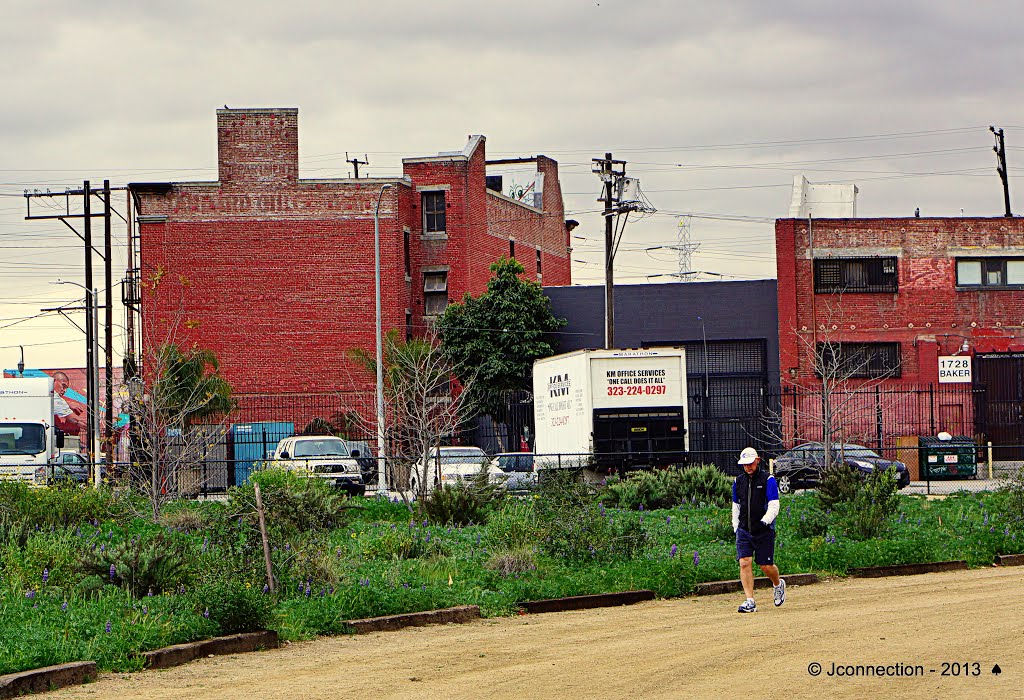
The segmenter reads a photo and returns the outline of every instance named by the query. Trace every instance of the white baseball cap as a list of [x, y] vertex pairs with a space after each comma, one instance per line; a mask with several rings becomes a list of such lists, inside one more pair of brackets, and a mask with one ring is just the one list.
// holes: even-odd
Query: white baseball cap
[[739, 465], [745, 465], [753, 463], [759, 456], [756, 450], [752, 447], [744, 448], [740, 454], [738, 462]]

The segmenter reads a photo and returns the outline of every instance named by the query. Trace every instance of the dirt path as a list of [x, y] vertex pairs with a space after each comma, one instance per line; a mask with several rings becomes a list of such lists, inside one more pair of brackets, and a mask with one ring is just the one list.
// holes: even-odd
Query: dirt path
[[[258, 698], [666, 698], [987, 698], [1024, 698], [1024, 568], [991, 569], [884, 579], [850, 579], [791, 589], [785, 607], [774, 609], [766, 592], [759, 592], [759, 612], [739, 616], [737, 595], [652, 602], [629, 607], [479, 621], [470, 625], [414, 629], [355, 637], [326, 638], [266, 652], [205, 659], [174, 669], [129, 675], [106, 674], [95, 684], [58, 691], [48, 697], [124, 700], [128, 698], [190, 698], [220, 700], [254, 700]], [[896, 664], [923, 665], [924, 677], [827, 677], [832, 665]], [[942, 677], [942, 662], [979, 662], [981, 676]], [[822, 675], [813, 678], [807, 670], [812, 661], [823, 665]], [[990, 673], [995, 662], [1003, 669], [999, 677]]]

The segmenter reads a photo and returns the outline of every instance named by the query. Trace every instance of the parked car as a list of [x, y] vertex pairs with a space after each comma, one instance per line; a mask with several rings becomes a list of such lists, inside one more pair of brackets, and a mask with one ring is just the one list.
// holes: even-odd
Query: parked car
[[[775, 460], [774, 474], [781, 493], [789, 493], [798, 489], [813, 488], [817, 486], [824, 464], [825, 446], [820, 442], [813, 442], [797, 446], [782, 455]], [[876, 452], [864, 446], [852, 444], [833, 444], [832, 449], [833, 459], [844, 461], [850, 468], [855, 470], [862, 478], [877, 470], [894, 469], [898, 488], [903, 488], [910, 484], [909, 471], [904, 463], [884, 458]]]
[[420, 478], [424, 476], [427, 494], [440, 484], [472, 479], [483, 470], [488, 474], [489, 481], [493, 483], [503, 483], [507, 479], [505, 472], [492, 464], [490, 459], [483, 450], [477, 447], [455, 446], [444, 446], [433, 449], [426, 465], [420, 461], [415, 464], [410, 475], [410, 488], [413, 495], [418, 495], [420, 491]]
[[[43, 484], [67, 483], [84, 484], [91, 483], [90, 465], [86, 458], [77, 452], [70, 450], [60, 450], [57, 462], [46, 467], [45, 481], [41, 472], [43, 466], [37, 469], [36, 483]], [[105, 474], [105, 469], [101, 463], [100, 467], [101, 479]]]
[[363, 495], [366, 490], [359, 461], [360, 451], [352, 449], [346, 441], [341, 438], [330, 436], [294, 436], [280, 441], [269, 464], [291, 470], [308, 477], [322, 479], [336, 487], [343, 489], [350, 495]]
[[530, 452], [518, 452], [514, 453], [501, 453], [494, 456], [491, 462], [492, 466], [496, 467], [506, 474], [505, 488], [510, 491], [521, 491], [533, 489], [537, 486], [538, 478], [535, 468], [534, 454]]

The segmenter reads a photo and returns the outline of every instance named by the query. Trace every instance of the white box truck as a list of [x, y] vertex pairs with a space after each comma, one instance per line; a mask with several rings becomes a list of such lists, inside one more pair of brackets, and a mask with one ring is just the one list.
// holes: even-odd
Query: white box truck
[[46, 483], [47, 467], [58, 459], [58, 450], [54, 420], [53, 378], [0, 378], [0, 480], [18, 480], [41, 485]]
[[538, 360], [534, 364], [533, 385], [535, 421], [535, 449], [539, 466], [551, 467], [573, 462], [603, 471], [630, 467], [685, 463], [688, 446], [688, 429], [685, 351], [681, 348], [658, 347], [639, 349], [583, 350]]

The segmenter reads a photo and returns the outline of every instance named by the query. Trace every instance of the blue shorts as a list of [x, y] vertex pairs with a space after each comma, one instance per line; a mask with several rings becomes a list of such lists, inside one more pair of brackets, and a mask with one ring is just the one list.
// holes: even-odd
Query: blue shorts
[[753, 556], [759, 566], [774, 564], [775, 529], [771, 529], [754, 535], [741, 528], [736, 531], [736, 538], [737, 560]]

